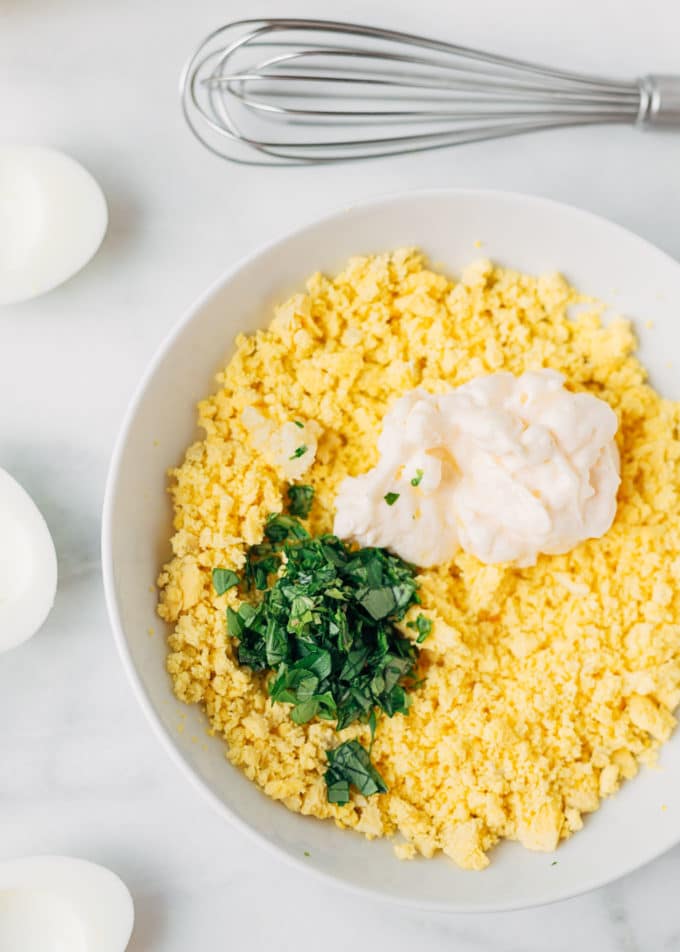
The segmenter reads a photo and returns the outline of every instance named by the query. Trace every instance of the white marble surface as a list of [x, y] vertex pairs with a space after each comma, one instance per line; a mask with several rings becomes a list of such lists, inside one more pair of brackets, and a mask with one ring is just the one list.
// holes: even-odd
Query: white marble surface
[[[332, 952], [362, 940], [374, 948], [522, 952], [680, 950], [680, 847], [633, 875], [596, 893], [543, 909], [485, 917], [424, 916], [367, 902], [299, 873], [219, 821], [169, 762], [138, 710], [115, 654], [103, 603], [99, 566], [99, 514], [107, 465], [117, 427], [136, 381], [159, 341], [193, 297], [227, 265], [262, 242], [339, 205], [380, 192], [429, 185], [483, 186], [536, 192], [580, 205], [620, 221], [680, 258], [680, 137], [645, 135], [626, 129], [576, 130], [352, 167], [266, 171], [223, 165], [199, 149], [182, 126], [175, 93], [177, 74], [189, 46], [217, 23], [253, 14], [247, 0], [169, 0], [0, 0], [0, 136], [10, 142], [56, 145], [83, 161], [101, 182], [110, 203], [111, 227], [99, 256], [79, 277], [45, 298], [0, 312], [0, 460], [38, 500], [53, 531], [60, 559], [60, 591], [51, 620], [31, 643], [0, 658], [0, 707], [3, 727], [0, 778], [0, 859], [47, 851], [79, 855], [111, 866], [130, 884], [138, 913], [133, 952], [186, 952], [203, 947], [293, 950], [311, 939]], [[406, 9], [392, 0], [297, 0], [293, 5], [261, 0], [255, 12], [312, 14], [369, 20], [584, 69], [634, 75], [647, 70], [679, 69], [680, 7], [672, 0], [647, 4], [605, 0], [481, 0], [453, 4], [446, 0], [422, 0]]]

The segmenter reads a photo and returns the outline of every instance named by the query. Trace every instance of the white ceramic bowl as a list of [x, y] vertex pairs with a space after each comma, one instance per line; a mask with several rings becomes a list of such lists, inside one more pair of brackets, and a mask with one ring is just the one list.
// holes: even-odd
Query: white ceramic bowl
[[[663, 749], [660, 771], [645, 770], [586, 821], [585, 829], [560, 847], [556, 855], [531, 852], [508, 842], [493, 851], [491, 866], [482, 874], [461, 871], [447, 859], [407, 862], [395, 860], [389, 841], [368, 842], [357, 834], [337, 830], [333, 824], [295, 815], [267, 798], [225, 759], [222, 741], [213, 738], [206, 750], [189, 742], [190, 735], [201, 733], [198, 708], [186, 708], [174, 699], [165, 669], [165, 639], [148, 637], [147, 628], [159, 628], [152, 585], [169, 550], [171, 510], [166, 491], [166, 469], [182, 460], [185, 449], [196, 436], [195, 402], [215, 389], [214, 374], [228, 360], [237, 331], [252, 332], [270, 321], [273, 305], [297, 289], [313, 270], [334, 272], [349, 256], [413, 245], [424, 248], [432, 262], [455, 272], [480, 255], [531, 273], [559, 270], [579, 289], [601, 297], [635, 320], [642, 342], [642, 357], [652, 371], [652, 381], [665, 396], [680, 398], [677, 372], [667, 362], [680, 346], [680, 266], [662, 252], [618, 226], [577, 209], [533, 197], [481, 191], [445, 190], [409, 193], [346, 209], [267, 247], [223, 275], [196, 303], [162, 346], [146, 374], [129, 411], [112, 462], [103, 518], [103, 567], [109, 611], [119, 650], [139, 701], [173, 759], [209, 799], [221, 820], [236, 822], [296, 862], [349, 886], [408, 904], [451, 911], [501, 910], [548, 902], [599, 886], [645, 863], [680, 840], [680, 734]], [[182, 735], [175, 731], [180, 708], [188, 720]]]

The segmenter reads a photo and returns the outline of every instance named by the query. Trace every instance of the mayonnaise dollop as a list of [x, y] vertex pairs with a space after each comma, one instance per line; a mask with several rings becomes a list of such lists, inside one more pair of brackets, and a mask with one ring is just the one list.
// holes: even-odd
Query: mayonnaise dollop
[[335, 534], [363, 545], [386, 547], [413, 564], [426, 567], [449, 561], [460, 547], [488, 564], [510, 562], [520, 567], [534, 565], [539, 554], [563, 554], [584, 540], [604, 535], [615, 517], [620, 465], [615, 441], [617, 418], [610, 405], [588, 393], [573, 393], [565, 389], [563, 375], [546, 369], [526, 373], [518, 378], [507, 372], [479, 377], [442, 396], [415, 389], [397, 400], [385, 417], [378, 443], [379, 463], [367, 473], [342, 481], [336, 500]]

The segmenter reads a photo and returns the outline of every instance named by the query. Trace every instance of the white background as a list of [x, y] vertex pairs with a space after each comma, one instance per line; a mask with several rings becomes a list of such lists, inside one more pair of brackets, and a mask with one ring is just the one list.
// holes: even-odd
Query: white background
[[33, 642], [0, 658], [0, 859], [49, 851], [78, 855], [109, 865], [125, 879], [134, 894], [137, 919], [132, 952], [189, 952], [198, 948], [291, 950], [313, 945], [334, 952], [355, 943], [378, 949], [530, 952], [680, 950], [680, 848], [605, 890], [548, 908], [486, 917], [423, 916], [357, 898], [299, 873], [217, 819], [167, 759], [137, 709], [114, 650], [103, 605], [98, 554], [99, 516], [106, 470], [116, 430], [138, 377], [162, 337], [198, 293], [233, 261], [270, 239], [343, 204], [382, 192], [429, 186], [474, 186], [526, 191], [561, 199], [611, 217], [680, 258], [680, 136], [646, 134], [624, 128], [565, 131], [368, 164], [304, 170], [259, 170], [227, 165], [200, 150], [183, 126], [176, 99], [176, 80], [184, 57], [205, 32], [228, 19], [271, 13], [363, 20], [584, 70], [632, 76], [651, 70], [680, 71], [680, 6], [675, 1], [545, 0], [420, 0], [409, 5], [393, 0], [323, 0], [250, 4], [242, 0], [0, 0], [0, 139], [10, 142], [55, 145], [90, 167], [106, 191], [112, 221], [99, 257], [75, 280], [40, 300], [0, 312], [0, 461], [39, 501], [55, 537], [60, 561], [60, 589], [53, 616]]

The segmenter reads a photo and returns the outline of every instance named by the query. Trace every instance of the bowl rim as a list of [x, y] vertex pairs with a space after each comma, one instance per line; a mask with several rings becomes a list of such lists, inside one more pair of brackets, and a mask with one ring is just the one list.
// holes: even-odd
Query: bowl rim
[[223, 289], [239, 272], [262, 256], [318, 227], [355, 213], [368, 211], [391, 202], [430, 197], [456, 196], [485, 199], [492, 198], [540, 206], [579, 218], [585, 224], [606, 225], [650, 253], [661, 257], [678, 269], [680, 265], [670, 254], [619, 223], [573, 204], [520, 191], [486, 188], [433, 187], [424, 189], [392, 190], [350, 203], [312, 219], [279, 237], [259, 245], [224, 270], [184, 311], [158, 345], [129, 401], [116, 437], [107, 475], [102, 513], [101, 556], [105, 600], [111, 628], [120, 659], [135, 696], [153, 731], [171, 760], [188, 781], [211, 805], [216, 812], [271, 853], [283, 859], [308, 876], [316, 876], [357, 896], [368, 897], [407, 908], [450, 914], [476, 914], [508, 912], [548, 905], [579, 896], [615, 882], [663, 855], [680, 842], [679, 838], [630, 862], [611, 875], [599, 875], [584, 879], [578, 888], [566, 887], [545, 899], [498, 902], [477, 906], [446, 901], [399, 897], [379, 888], [356, 884], [331, 872], [310, 865], [283, 847], [279, 846], [240, 817], [187, 762], [151, 702], [132, 659], [117, 603], [111, 542], [113, 509], [123, 454], [132, 425], [154, 375], [179, 336], [211, 299]]

